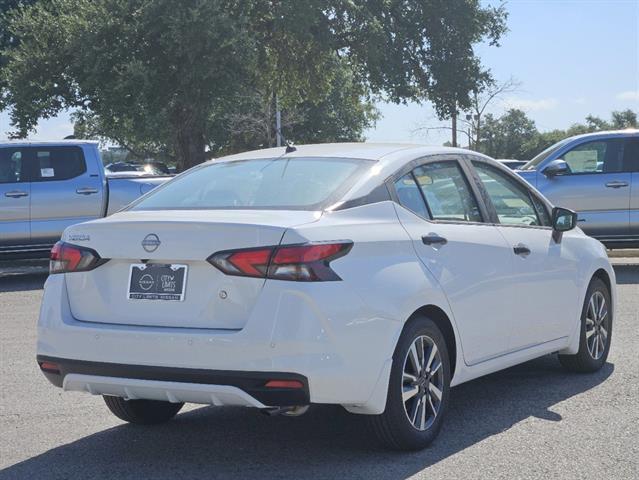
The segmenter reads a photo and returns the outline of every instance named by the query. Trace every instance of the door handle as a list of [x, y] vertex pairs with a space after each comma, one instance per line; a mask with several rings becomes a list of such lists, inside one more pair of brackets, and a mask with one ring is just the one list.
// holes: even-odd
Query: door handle
[[78, 194], [85, 195], [95, 194], [98, 193], [98, 189], [94, 188], [80, 188], [76, 190], [77, 195]]
[[5, 197], [16, 198], [24, 197], [28, 196], [28, 193], [23, 191], [19, 191], [15, 190], [16, 191], [10, 191], [5, 193]]
[[530, 254], [531, 250], [525, 245], [521, 243], [513, 247], [513, 250], [516, 255], [526, 256]]
[[439, 236], [435, 234], [431, 234], [427, 235], [424, 235], [420, 238], [422, 238], [422, 242], [426, 245], [444, 245], [447, 243], [447, 239], [443, 237]]
[[606, 187], [609, 188], [618, 188], [627, 187], [629, 184], [627, 182], [619, 181], [613, 181], [605, 184]]

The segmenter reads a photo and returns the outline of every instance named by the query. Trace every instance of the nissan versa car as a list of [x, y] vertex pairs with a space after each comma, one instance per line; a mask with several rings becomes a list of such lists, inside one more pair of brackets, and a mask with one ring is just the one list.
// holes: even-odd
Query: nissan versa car
[[392, 449], [419, 449], [430, 443], [441, 429], [453, 386], [543, 355], [558, 352], [560, 362], [572, 371], [595, 372], [605, 363], [610, 346], [615, 298], [615, 277], [602, 244], [575, 228], [576, 217], [573, 211], [552, 207], [533, 187], [499, 163], [468, 150], [401, 145], [325, 144], [262, 150], [223, 158], [198, 166], [157, 188], [110, 217], [69, 227], [53, 250], [38, 326], [37, 362], [48, 379], [62, 389], [102, 395], [111, 412], [128, 423], [156, 424], [173, 418], [185, 402], [254, 407], [275, 414], [300, 415], [312, 404], [339, 404], [352, 413], [367, 415], [380, 439]]

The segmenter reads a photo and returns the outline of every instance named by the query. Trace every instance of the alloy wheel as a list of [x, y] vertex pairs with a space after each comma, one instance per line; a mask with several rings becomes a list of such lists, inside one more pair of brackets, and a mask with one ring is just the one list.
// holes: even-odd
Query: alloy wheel
[[431, 427], [435, 421], [441, 407], [444, 387], [444, 378], [441, 354], [433, 340], [429, 336], [421, 335], [414, 340], [407, 353], [404, 361], [402, 381], [402, 398], [406, 415], [413, 427], [420, 431], [424, 431]]
[[609, 329], [609, 321], [608, 308], [603, 293], [599, 291], [595, 291], [592, 295], [589, 301], [585, 319], [586, 327], [586, 342], [589, 353], [593, 359], [598, 360], [603, 356], [608, 341]]

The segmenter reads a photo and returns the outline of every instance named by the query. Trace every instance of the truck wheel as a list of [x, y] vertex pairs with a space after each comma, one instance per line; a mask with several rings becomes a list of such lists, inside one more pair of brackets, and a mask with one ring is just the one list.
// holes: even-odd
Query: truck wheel
[[397, 450], [416, 450], [424, 448], [434, 440], [440, 429], [447, 409], [449, 398], [450, 372], [448, 352], [442, 333], [433, 321], [425, 317], [418, 317], [411, 320], [404, 328], [394, 352], [385, 411], [380, 415], [371, 416], [370, 421], [377, 436], [387, 447]]
[[183, 403], [172, 403], [163, 401], [145, 400], [126, 400], [120, 397], [110, 396], [102, 396], [107, 406], [112, 413], [119, 418], [129, 423], [147, 425], [165, 423], [174, 417], [184, 405]]

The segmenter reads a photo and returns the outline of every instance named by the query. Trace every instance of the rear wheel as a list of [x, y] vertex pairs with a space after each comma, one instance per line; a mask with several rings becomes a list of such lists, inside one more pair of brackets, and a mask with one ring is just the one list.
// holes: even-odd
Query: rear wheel
[[563, 366], [572, 371], [585, 373], [598, 371], [604, 364], [608, 356], [612, 332], [612, 315], [610, 293], [605, 283], [595, 276], [591, 282], [588, 289], [582, 311], [579, 351], [574, 355], [559, 355], [559, 360]]
[[408, 323], [399, 339], [393, 358], [385, 411], [381, 415], [371, 416], [370, 421], [377, 436], [387, 447], [399, 450], [415, 450], [424, 448], [434, 440], [440, 429], [448, 405], [450, 376], [448, 353], [443, 335], [434, 322], [426, 317], [418, 317]]
[[147, 400], [127, 400], [120, 397], [110, 396], [103, 396], [105, 402], [110, 411], [119, 418], [130, 423], [147, 425], [165, 423], [174, 417], [184, 405], [183, 403], [173, 403], [161, 401]]

